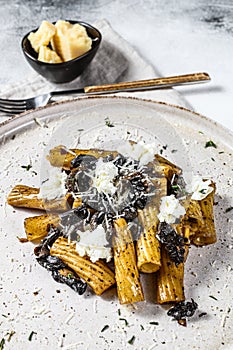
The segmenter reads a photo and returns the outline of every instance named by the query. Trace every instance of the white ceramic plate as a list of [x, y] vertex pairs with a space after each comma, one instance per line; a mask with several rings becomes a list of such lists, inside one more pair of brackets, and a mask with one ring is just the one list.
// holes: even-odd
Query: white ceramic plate
[[[185, 109], [161, 103], [127, 98], [98, 97], [72, 101], [53, 105], [21, 115], [0, 127], [1, 151], [0, 165], [1, 171], [1, 210], [0, 214], [1, 230], [1, 260], [0, 293], [1, 298], [0, 335], [6, 340], [4, 349], [73, 349], [170, 349], [232, 349], [233, 344], [232, 299], [232, 245], [232, 211], [226, 210], [233, 206], [232, 186], [233, 182], [232, 158], [233, 146], [233, 134], [229, 131], [206, 118]], [[218, 242], [211, 246], [200, 248], [191, 247], [186, 267], [185, 281], [186, 299], [192, 298], [199, 304], [199, 309], [193, 318], [189, 320], [187, 328], [180, 326], [166, 315], [166, 308], [156, 305], [153, 289], [155, 282], [154, 274], [143, 278], [146, 301], [135, 306], [119, 306], [114, 289], [109, 291], [101, 297], [96, 296], [89, 290], [84, 296], [79, 296], [68, 287], [57, 283], [52, 279], [47, 271], [37, 264], [33, 255], [33, 243], [21, 244], [16, 237], [24, 234], [23, 219], [38, 213], [21, 209], [14, 209], [6, 204], [6, 197], [12, 187], [19, 183], [35, 186], [40, 186], [40, 175], [46, 166], [45, 155], [49, 148], [58, 144], [64, 144], [68, 147], [76, 145], [80, 147], [104, 147], [108, 149], [123, 141], [127, 137], [136, 140], [141, 138], [147, 142], [157, 141], [158, 150], [184, 168], [186, 174], [196, 173], [212, 178], [217, 185], [215, 213]], [[211, 139], [218, 146], [206, 148], [205, 143]], [[24, 168], [29, 164], [33, 165], [28, 171]], [[133, 346], [128, 342], [134, 336]], [[107, 120], [115, 126], [109, 128]], [[35, 332], [29, 341], [31, 331]], [[105, 325], [110, 327], [102, 331]]]

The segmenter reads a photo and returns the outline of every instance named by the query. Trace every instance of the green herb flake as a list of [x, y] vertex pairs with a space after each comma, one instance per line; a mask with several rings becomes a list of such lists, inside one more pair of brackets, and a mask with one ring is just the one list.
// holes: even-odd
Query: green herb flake
[[233, 210], [233, 206], [229, 207], [225, 210], [225, 213], [227, 213]]
[[68, 273], [67, 276], [68, 279], [70, 279], [74, 277], [72, 273]]
[[215, 160], [212, 156], [211, 159], [212, 161], [216, 161]]
[[211, 140], [210, 140], [206, 142], [205, 147], [205, 148], [212, 147], [217, 148], [217, 145]]
[[159, 325], [159, 322], [154, 321], [150, 321], [152, 322], [149, 322], [149, 324], [154, 325]]
[[133, 345], [135, 340], [135, 336], [131, 336], [133, 337], [127, 342], [131, 345]]
[[32, 331], [29, 336], [28, 339], [30, 341], [31, 341], [34, 334], [38, 334], [36, 332]]
[[120, 318], [118, 319], [125, 322], [125, 326], [128, 326], [128, 321], [124, 318]]
[[3, 338], [2, 337], [0, 344], [0, 350], [3, 350], [4, 348], [5, 343], [5, 339]]
[[209, 297], [217, 301], [218, 299], [215, 297], [211, 295], [209, 295]]
[[22, 165], [21, 168], [26, 169], [28, 172], [32, 167], [32, 165], [30, 164], [26, 165]]
[[101, 332], [103, 332], [109, 328], [109, 325], [105, 325], [102, 329]]
[[2, 314], [2, 318], [3, 317], [7, 318], [8, 316], [4, 314]]
[[106, 117], [105, 120], [105, 125], [108, 127], [114, 127], [114, 124], [110, 121], [108, 117]]
[[142, 331], [143, 329], [144, 331], [144, 326], [142, 325], [140, 325]]
[[179, 150], [176, 149], [173, 149], [172, 148], [171, 153], [175, 153]]
[[118, 310], [118, 314], [120, 317], [121, 313], [121, 310], [119, 308]]
[[198, 131], [200, 135], [201, 134], [205, 134], [201, 131]]
[[7, 340], [9, 343], [12, 337], [16, 332], [12, 330], [13, 331], [8, 332], [7, 335], [8, 336]]

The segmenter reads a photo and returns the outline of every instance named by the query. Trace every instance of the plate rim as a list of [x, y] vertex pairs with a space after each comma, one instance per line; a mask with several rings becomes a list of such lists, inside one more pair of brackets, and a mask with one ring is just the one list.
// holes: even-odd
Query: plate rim
[[10, 127], [12, 123], [19, 120], [32, 113], [40, 111], [47, 110], [56, 106], [67, 104], [67, 105], [75, 102], [89, 100], [96, 100], [105, 99], [123, 101], [132, 101], [143, 102], [148, 103], [154, 105], [163, 105], [180, 111], [184, 111], [190, 113], [194, 116], [199, 118], [203, 121], [208, 123], [212, 126], [216, 128], [220, 128], [223, 133], [227, 133], [233, 140], [233, 131], [229, 129], [220, 123], [202, 114], [192, 110], [186, 107], [166, 102], [162, 101], [143, 98], [131, 96], [124, 96], [110, 95], [112, 96], [101, 95], [99, 96], [95, 95], [93, 96], [85, 96], [81, 98], [79, 97], [64, 100], [53, 102], [44, 106], [29, 110], [19, 114], [14, 115], [10, 118], [0, 123], [0, 138], [1, 134], [2, 128], [9, 126], [9, 129], [5, 131], [10, 131], [11, 129]]

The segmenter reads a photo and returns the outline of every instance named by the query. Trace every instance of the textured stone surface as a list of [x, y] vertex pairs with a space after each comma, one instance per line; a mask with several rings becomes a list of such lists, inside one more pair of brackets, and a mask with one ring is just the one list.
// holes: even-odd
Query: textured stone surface
[[188, 1], [184, 0], [174, 1], [164, 0], [133, 0], [122, 2], [116, 0], [60, 1], [40, 1], [0, 0], [0, 65], [1, 69], [0, 80], [0, 89], [7, 83], [22, 79], [31, 73], [31, 69], [25, 61], [20, 48], [20, 42], [23, 35], [40, 24], [43, 19], [51, 20], [62, 19], [80, 19], [92, 23], [101, 18], [106, 18], [116, 31], [120, 34], [144, 56], [148, 61], [152, 63], [159, 74], [164, 75], [170, 75], [201, 71], [208, 71], [212, 78], [212, 82], [206, 86], [179, 88], [195, 110], [212, 118], [222, 123], [228, 127], [233, 129], [231, 115], [231, 98], [233, 91], [232, 82], [233, 68], [232, 64], [233, 52], [233, 8], [231, 0], [214, 0], [210, 1], [198, 0]]

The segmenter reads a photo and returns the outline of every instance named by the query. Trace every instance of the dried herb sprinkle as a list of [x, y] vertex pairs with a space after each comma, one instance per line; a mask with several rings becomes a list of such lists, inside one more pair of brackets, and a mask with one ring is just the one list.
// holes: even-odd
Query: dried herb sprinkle
[[5, 343], [5, 339], [3, 338], [2, 337], [0, 344], [0, 350], [3, 350], [4, 348]]
[[108, 127], [114, 127], [114, 124], [110, 121], [108, 117], [106, 117], [105, 120], [105, 125]]
[[128, 326], [128, 321], [124, 318], [120, 318], [118, 319], [125, 322], [125, 326]]
[[102, 332], [106, 331], [109, 327], [109, 325], [105, 325], [102, 329], [101, 332]]
[[30, 164], [26, 165], [22, 165], [21, 168], [26, 169], [28, 172], [32, 167], [32, 165]]
[[233, 206], [229, 207], [225, 210], [225, 213], [227, 213], [233, 210]]
[[206, 142], [205, 147], [205, 148], [212, 147], [217, 148], [217, 145], [211, 140], [210, 140]]
[[135, 336], [131, 336], [133, 337], [127, 342], [131, 345], [133, 345], [133, 344], [135, 340]]
[[34, 334], [38, 334], [36, 332], [32, 331], [29, 336], [28, 339], [30, 341], [31, 341]]

